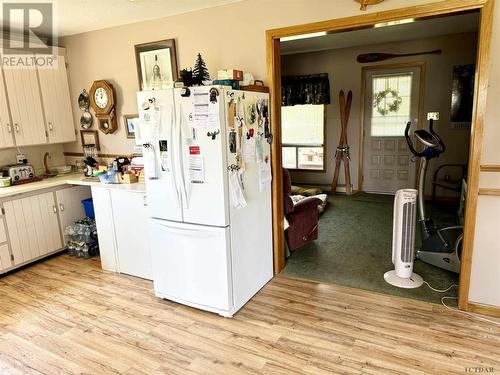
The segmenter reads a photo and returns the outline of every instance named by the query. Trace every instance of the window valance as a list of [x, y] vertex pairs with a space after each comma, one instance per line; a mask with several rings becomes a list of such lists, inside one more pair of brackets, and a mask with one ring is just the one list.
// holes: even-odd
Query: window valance
[[330, 104], [330, 91], [328, 75], [326, 72], [322, 74], [305, 75], [282, 77], [282, 106], [289, 106], [303, 104]]

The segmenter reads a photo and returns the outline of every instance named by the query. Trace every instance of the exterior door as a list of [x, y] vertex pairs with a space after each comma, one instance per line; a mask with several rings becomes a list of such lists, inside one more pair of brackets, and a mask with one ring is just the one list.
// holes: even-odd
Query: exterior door
[[417, 122], [419, 116], [420, 66], [407, 68], [384, 70], [365, 70], [364, 122], [363, 171], [362, 190], [366, 192], [386, 194], [394, 194], [397, 190], [407, 188], [415, 188], [415, 163], [411, 162], [411, 154], [406, 143], [404, 135], [405, 126], [408, 121]]

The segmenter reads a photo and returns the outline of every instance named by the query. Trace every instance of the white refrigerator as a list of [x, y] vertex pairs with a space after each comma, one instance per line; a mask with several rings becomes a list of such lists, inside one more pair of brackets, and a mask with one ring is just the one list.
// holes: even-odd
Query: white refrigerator
[[230, 90], [221, 86], [210, 86], [138, 92], [139, 123], [138, 130], [143, 147], [149, 215], [154, 287], [155, 294], [159, 297], [230, 317], [236, 312], [273, 277], [271, 198], [270, 149], [268, 94]]

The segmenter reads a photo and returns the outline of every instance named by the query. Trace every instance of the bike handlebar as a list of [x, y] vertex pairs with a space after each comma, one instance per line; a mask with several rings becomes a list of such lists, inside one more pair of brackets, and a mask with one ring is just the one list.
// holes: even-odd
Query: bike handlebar
[[422, 152], [418, 152], [414, 147], [413, 143], [409, 134], [409, 132], [411, 125], [411, 121], [408, 121], [405, 130], [405, 137], [410, 150], [412, 153], [413, 154], [418, 157], [423, 157], [424, 155], [424, 153]]

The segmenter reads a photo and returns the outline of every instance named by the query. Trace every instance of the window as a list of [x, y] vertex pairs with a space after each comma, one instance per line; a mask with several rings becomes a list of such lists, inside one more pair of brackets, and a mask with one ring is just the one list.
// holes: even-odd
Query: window
[[283, 167], [288, 169], [311, 170], [319, 170], [324, 171], [325, 116], [325, 105], [302, 105], [286, 106], [282, 107], [282, 147]]
[[[413, 77], [411, 72], [403, 74], [378, 76], [373, 76], [372, 81], [373, 106], [371, 122], [371, 136], [378, 137], [404, 136], [405, 123], [410, 120], [412, 81]], [[400, 99], [400, 105], [394, 104]]]

